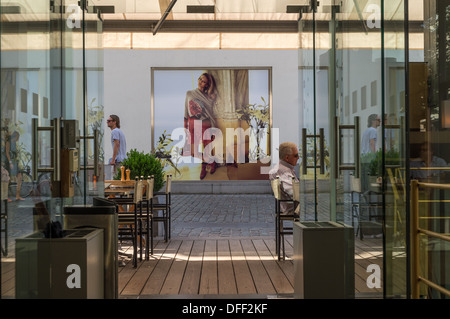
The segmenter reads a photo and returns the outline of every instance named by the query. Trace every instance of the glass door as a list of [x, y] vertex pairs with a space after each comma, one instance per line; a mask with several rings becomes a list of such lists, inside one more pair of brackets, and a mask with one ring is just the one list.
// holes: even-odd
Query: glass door
[[[424, 35], [423, 46], [423, 55], [418, 56], [410, 55], [408, 60], [410, 97], [409, 102], [409, 115], [410, 178], [420, 183], [427, 183], [430, 187], [425, 188], [419, 185], [418, 197], [419, 201], [418, 225], [421, 229], [446, 236], [450, 233], [449, 212], [449, 199], [450, 191], [446, 189], [439, 189], [440, 185], [450, 183], [449, 165], [450, 161], [449, 135], [450, 123], [450, 85], [448, 74], [450, 67], [450, 53], [447, 39], [450, 25], [450, 1], [434, 0], [423, 2], [420, 8], [423, 13], [424, 24], [421, 31]], [[416, 287], [417, 278], [413, 278], [413, 297], [417, 291], [418, 298], [439, 299], [448, 299], [449, 295], [438, 290], [435, 286], [439, 286], [449, 291], [450, 287], [450, 270], [449, 266], [450, 254], [449, 243], [441, 238], [421, 233], [418, 237], [420, 243], [417, 254], [419, 267], [416, 274], [436, 285], [432, 286], [421, 283]], [[409, 11], [410, 16], [414, 17], [418, 8], [410, 4]], [[412, 22], [410, 26], [411, 40], [415, 32]], [[416, 262], [413, 255], [412, 263]]]
[[[336, 221], [352, 224], [359, 238], [379, 235], [382, 231], [380, 218], [382, 206], [380, 195], [380, 190], [376, 181], [381, 174], [380, 170], [368, 171], [371, 161], [376, 158], [381, 149], [382, 133], [381, 126], [382, 108], [381, 51], [381, 27], [369, 29], [367, 16], [361, 7], [363, 1], [343, 1], [336, 16], [336, 55], [335, 59], [336, 79], [336, 95], [334, 127], [335, 132], [334, 153], [335, 158], [336, 200]], [[366, 210], [360, 205], [361, 200], [367, 202], [373, 208]], [[381, 3], [377, 3], [376, 8], [381, 10]]]
[[407, 138], [406, 133], [408, 129], [406, 118], [409, 114], [405, 107], [407, 94], [406, 84], [408, 75], [406, 65], [408, 53], [407, 41], [408, 33], [405, 27], [405, 20], [407, 16], [408, 1], [398, 0], [394, 1], [383, 1], [382, 8], [383, 19], [382, 30], [383, 63], [382, 68], [384, 105], [382, 107], [383, 120], [382, 127], [384, 150], [382, 160], [383, 169], [382, 182], [384, 209], [383, 226], [384, 232], [383, 240], [384, 248], [384, 294], [386, 298], [406, 298], [409, 294], [409, 256], [408, 252], [409, 232], [409, 216], [407, 207], [409, 202], [409, 183], [405, 176], [408, 155]]
[[[61, 35], [58, 8], [60, 4], [50, 7], [38, 1], [29, 2], [1, 0], [1, 7], [1, 129], [2, 180], [1, 217], [1, 298], [23, 297], [19, 287], [29, 273], [17, 262], [16, 241], [20, 239], [45, 229], [47, 222], [59, 213], [51, 192], [53, 186], [52, 176], [57, 165], [55, 142], [58, 138], [53, 119], [61, 117], [61, 77], [59, 41]], [[39, 164], [40, 171], [38, 176], [36, 169]], [[37, 137], [38, 125], [41, 129]]]
[[[41, 265], [34, 268], [32, 259], [44, 254], [47, 261], [52, 255], [40, 250], [36, 243], [41, 239], [48, 240], [50, 252], [55, 247], [54, 242], [60, 233], [51, 231], [51, 223], [63, 225], [63, 211], [65, 206], [89, 202], [92, 178], [94, 170], [94, 154], [101, 154], [94, 147], [93, 130], [88, 129], [98, 124], [100, 132], [103, 119], [94, 120], [90, 110], [99, 117], [104, 115], [88, 105], [89, 98], [100, 106], [102, 102], [102, 64], [101, 21], [96, 13], [91, 15], [85, 1], [76, 2], [70, 1], [17, 1], [1, 0], [1, 112], [2, 172], [1, 195], [1, 298], [46, 298], [38, 288], [37, 283], [45, 285], [53, 283], [49, 276], [50, 270]], [[94, 143], [101, 150], [100, 139]], [[98, 168], [95, 173], [100, 175]]]
[[[102, 168], [100, 162], [102, 151], [102, 139], [104, 127], [103, 100], [103, 62], [102, 21], [98, 12], [94, 12], [92, 7], [83, 8], [72, 5], [69, 10], [65, 12], [64, 20], [69, 22], [64, 24], [63, 48], [64, 70], [63, 104], [64, 120], [69, 130], [75, 126], [75, 139], [65, 145], [63, 152], [79, 151], [79, 166], [77, 170], [70, 174], [74, 181], [68, 197], [68, 203], [85, 204], [90, 202], [90, 197], [100, 194], [103, 188], [98, 185], [103, 179]], [[73, 17], [78, 15], [80, 20], [72, 21]]]
[[[299, 24], [300, 36], [299, 71], [302, 108], [301, 150], [302, 160], [300, 170], [301, 182], [301, 217], [306, 220], [333, 221], [353, 226], [355, 234], [355, 272], [356, 292], [388, 296], [404, 296], [406, 292], [406, 191], [404, 179], [405, 157], [405, 96], [404, 1], [393, 1], [387, 4], [383, 1], [371, 1], [345, 0], [315, 2], [303, 13]], [[369, 283], [367, 269], [375, 269]]]
[[93, 196], [102, 196], [104, 192], [103, 182], [104, 180], [104, 172], [103, 165], [104, 161], [103, 150], [105, 122], [104, 106], [103, 101], [103, 39], [102, 35], [103, 29], [103, 23], [99, 11], [95, 12], [92, 7], [88, 7], [84, 14], [83, 43], [84, 46], [82, 51], [83, 57], [82, 64], [79, 69], [82, 75], [84, 91], [83, 102], [82, 112], [76, 115], [82, 120], [83, 125], [80, 129], [80, 149], [81, 151], [79, 179], [80, 183], [80, 191], [84, 204], [91, 202]]
[[317, 30], [328, 24], [327, 16], [322, 14], [322, 10], [334, 10], [331, 5], [326, 4], [322, 7], [309, 6], [301, 14], [301, 19], [299, 23], [300, 44], [299, 59], [299, 74], [301, 110], [301, 124], [300, 139], [301, 143], [299, 147], [300, 160], [301, 202], [301, 218], [305, 220], [316, 221], [330, 220], [330, 191], [331, 187], [330, 180], [331, 175], [330, 144], [329, 105], [330, 101], [329, 88], [333, 83], [329, 83], [330, 76], [334, 71], [330, 66], [330, 60], [334, 51], [329, 49], [331, 42], [322, 39]]

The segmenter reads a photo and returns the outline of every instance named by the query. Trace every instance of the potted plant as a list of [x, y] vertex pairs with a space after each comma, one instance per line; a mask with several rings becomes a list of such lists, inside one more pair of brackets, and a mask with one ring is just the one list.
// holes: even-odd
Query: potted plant
[[[88, 120], [89, 134], [93, 134], [94, 130], [98, 131], [98, 142], [97, 140], [98, 145], [102, 145], [103, 143], [104, 131], [102, 127], [104, 116], [104, 109], [103, 105], [93, 105], [97, 98], [93, 98], [88, 106]], [[104, 160], [104, 149], [100, 147], [99, 150], [99, 163], [102, 163]], [[89, 155], [88, 158], [92, 160], [94, 155]]]
[[[142, 176], [146, 178], [153, 175], [154, 177], [154, 192], [159, 191], [164, 185], [164, 167], [160, 160], [159, 160], [152, 154], [137, 151], [136, 149], [131, 149], [127, 154], [127, 158], [121, 163], [126, 169], [130, 169], [130, 178], [133, 178]], [[119, 168], [117, 173], [114, 177], [115, 180], [121, 180], [121, 172]]]
[[[363, 154], [361, 158], [362, 162], [368, 163], [368, 169], [369, 181], [370, 185], [377, 183], [377, 180], [383, 175], [382, 168], [382, 162], [383, 152], [381, 148], [374, 153]], [[398, 151], [394, 149], [389, 149], [391, 150], [385, 151], [385, 163], [384, 161], [385, 166], [398, 166], [400, 163], [400, 155]]]
[[269, 106], [263, 97], [261, 97], [263, 104], [250, 104], [242, 106], [242, 108], [236, 111], [239, 115], [239, 119], [245, 121], [248, 125], [256, 138], [256, 144], [255, 148], [248, 151], [250, 152], [249, 156], [251, 160], [258, 160], [264, 156], [260, 146], [261, 140], [260, 134], [269, 124]]
[[[177, 166], [180, 159], [180, 155], [179, 155], [181, 151], [178, 147], [174, 149], [174, 146], [169, 146], [173, 141], [170, 134], [166, 134], [166, 129], [158, 139], [158, 144], [152, 152], [153, 155], [160, 161], [163, 168], [167, 166], [171, 166], [175, 170], [175, 174], [181, 174]], [[175, 160], [175, 164], [172, 160], [173, 156]]]

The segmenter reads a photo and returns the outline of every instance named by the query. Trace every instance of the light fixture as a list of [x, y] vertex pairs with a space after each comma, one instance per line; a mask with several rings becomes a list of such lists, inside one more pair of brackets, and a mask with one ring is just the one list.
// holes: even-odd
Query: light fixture
[[95, 13], [100, 12], [102, 14], [114, 14], [115, 12], [115, 6], [111, 6], [113, 5], [109, 6], [93, 6], [93, 12]]
[[441, 102], [441, 120], [442, 128], [449, 129], [450, 129], [450, 100], [445, 100]]
[[215, 13], [215, 6], [213, 5], [187, 5], [187, 13], [207, 14], [213, 13]]
[[302, 5], [287, 5], [286, 8], [286, 13], [306, 13], [310, 11], [310, 6]]

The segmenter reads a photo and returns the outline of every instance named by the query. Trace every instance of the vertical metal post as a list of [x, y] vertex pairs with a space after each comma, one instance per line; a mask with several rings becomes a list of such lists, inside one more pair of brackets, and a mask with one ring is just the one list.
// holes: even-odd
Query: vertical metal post
[[32, 122], [32, 177], [33, 181], [37, 181], [38, 175], [38, 161], [39, 157], [38, 150], [38, 141], [39, 143], [38, 134], [38, 119], [33, 117]]
[[325, 146], [325, 141], [324, 128], [320, 128], [319, 130], [320, 146], [320, 174], [324, 175], [325, 171], [324, 167], [325, 168], [324, 162], [325, 150], [324, 152]]
[[412, 267], [411, 271], [412, 291], [412, 299], [419, 299], [420, 296], [419, 283], [419, 234], [418, 230], [419, 226], [419, 201], [418, 180], [411, 180], [411, 214], [412, 242], [411, 240], [412, 248]]
[[99, 161], [99, 145], [98, 140], [99, 136], [99, 132], [96, 128], [94, 131], [94, 175], [97, 176], [99, 175], [98, 169]]
[[302, 131], [302, 169], [303, 175], [306, 175], [307, 173], [307, 132], [306, 128], [303, 128]]
[[335, 179], [339, 178], [340, 170], [339, 164], [340, 162], [340, 131], [340, 121], [339, 117], [335, 117], [335, 140], [334, 144], [335, 162], [334, 160], [335, 166]]
[[355, 172], [355, 177], [358, 178], [360, 177], [360, 117], [355, 115], [354, 120], [354, 146]]
[[53, 152], [52, 156], [53, 160], [53, 180], [56, 181], [60, 181], [60, 165], [61, 143], [61, 120], [60, 118], [56, 118], [52, 120], [53, 130]]

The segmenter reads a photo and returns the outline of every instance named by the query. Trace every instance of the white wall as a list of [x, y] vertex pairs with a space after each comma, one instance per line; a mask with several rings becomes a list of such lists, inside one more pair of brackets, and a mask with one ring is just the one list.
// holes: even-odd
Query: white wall
[[[292, 141], [299, 144], [298, 126], [301, 121], [298, 94], [298, 50], [211, 50], [205, 49], [191, 50], [187, 49], [179, 50], [143, 50], [105, 49], [104, 54], [104, 103], [105, 119], [111, 114], [117, 114], [121, 120], [121, 127], [127, 137], [127, 150], [136, 148], [141, 151], [150, 152], [151, 145], [151, 67], [272, 67], [272, 118], [273, 128], [279, 128], [280, 143], [284, 141]], [[105, 159], [108, 160], [112, 154], [112, 150], [110, 142], [110, 133], [106, 127], [105, 136]]]

